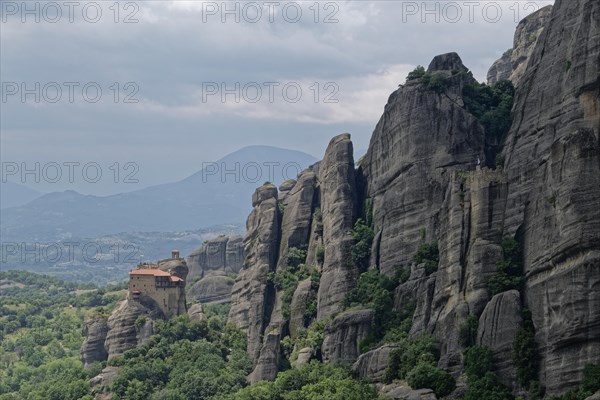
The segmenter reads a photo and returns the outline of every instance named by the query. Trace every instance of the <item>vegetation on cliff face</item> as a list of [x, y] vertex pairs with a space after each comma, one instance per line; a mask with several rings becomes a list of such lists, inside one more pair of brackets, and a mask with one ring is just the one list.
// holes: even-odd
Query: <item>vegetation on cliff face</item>
[[435, 392], [436, 396], [441, 397], [448, 395], [455, 389], [455, 379], [447, 372], [436, 367], [439, 356], [436, 340], [429, 336], [423, 336], [415, 340], [410, 339], [408, 335], [397, 343], [399, 347], [391, 352], [389, 358], [389, 364], [385, 372], [384, 381], [390, 383], [396, 379], [406, 379], [409, 384], [413, 389], [430, 388]]
[[515, 89], [513, 85], [510, 81], [500, 81], [491, 86], [484, 83], [479, 84], [474, 80], [470, 83], [465, 85], [463, 89], [463, 99], [465, 103], [465, 107], [478, 119], [485, 129], [486, 141], [486, 156], [489, 167], [503, 166], [504, 160], [504, 156], [501, 154], [503, 142], [512, 124], [512, 115], [511, 113], [514, 101]]
[[374, 230], [362, 219], [358, 219], [354, 226], [353, 235], [354, 243], [351, 250], [352, 260], [362, 271], [368, 269], [371, 252], [371, 247], [374, 236]]
[[425, 243], [421, 245], [418, 249], [416, 253], [413, 257], [413, 262], [416, 264], [425, 264], [425, 270], [428, 275], [436, 271], [438, 267], [439, 261], [439, 251], [438, 246], [436, 242], [430, 243]]
[[509, 390], [499, 382], [497, 376], [492, 372], [493, 362], [492, 352], [488, 348], [479, 346], [473, 346], [466, 349], [464, 353], [464, 359], [465, 371], [467, 375], [467, 389], [464, 400], [508, 400], [513, 398]]
[[353, 379], [350, 369], [348, 369], [314, 361], [297, 369], [292, 369], [278, 374], [277, 379], [273, 382], [261, 382], [246, 388], [226, 398], [228, 400], [318, 400], [322, 399], [335, 400], [356, 400], [375, 399], [379, 398], [375, 388], [365, 382]]
[[512, 120], [511, 113], [514, 101], [515, 89], [511, 81], [507, 80], [499, 81], [492, 85], [477, 82], [471, 72], [465, 70], [461, 71], [454, 70], [449, 74], [443, 71], [427, 72], [423, 66], [419, 66], [407, 75], [407, 82], [419, 81], [426, 89], [440, 94], [445, 92], [451, 84], [451, 77], [461, 74], [465, 77], [462, 96], [465, 107], [485, 128], [486, 142], [486, 156], [490, 167], [503, 166], [504, 157], [501, 153], [503, 142], [511, 126]]
[[287, 266], [282, 270], [269, 274], [268, 278], [274, 285], [277, 290], [283, 291], [282, 300], [282, 315], [285, 319], [289, 319], [291, 311], [290, 308], [294, 293], [296, 291], [299, 282], [311, 276], [305, 264], [307, 253], [306, 248], [297, 248], [293, 247], [289, 249], [287, 257]]
[[551, 398], [550, 400], [583, 400], [600, 391], [600, 364], [597, 365], [593, 364], [587, 364], [583, 371], [583, 379], [579, 389], [570, 391], [561, 396]]
[[499, 293], [510, 290], [521, 290], [524, 282], [522, 258], [523, 256], [519, 243], [513, 239], [506, 239], [502, 241], [503, 257], [503, 261], [497, 263], [497, 273], [489, 280], [489, 288], [492, 296]]
[[383, 275], [375, 270], [370, 270], [360, 275], [356, 287], [350, 291], [344, 300], [343, 304], [345, 309], [356, 308], [368, 308], [374, 311], [373, 323], [371, 333], [361, 344], [361, 352], [365, 352], [374, 348], [384, 343], [392, 343], [399, 339], [403, 339], [408, 336], [408, 332], [410, 329], [410, 324], [414, 310], [411, 305], [407, 305], [405, 310], [398, 312], [394, 311], [393, 304], [394, 289], [398, 284], [398, 282]]

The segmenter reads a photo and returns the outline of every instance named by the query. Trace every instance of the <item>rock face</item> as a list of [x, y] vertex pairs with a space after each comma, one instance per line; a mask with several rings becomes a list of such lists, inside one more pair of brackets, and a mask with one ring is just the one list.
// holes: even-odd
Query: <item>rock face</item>
[[[496, 155], [487, 142], [483, 125], [466, 109], [463, 89], [474, 82], [455, 52], [436, 57], [428, 67], [428, 79], [439, 78], [445, 83], [441, 88], [428, 84], [426, 79], [410, 80], [391, 95], [374, 132], [367, 153], [355, 171], [349, 134], [332, 138], [322, 161], [279, 188], [267, 184], [256, 191], [245, 240], [245, 266], [234, 284], [230, 320], [248, 334], [249, 352], [255, 367], [248, 380], [274, 379], [282, 355], [281, 342], [288, 334], [300, 349], [305, 328], [316, 319], [326, 324], [321, 349], [302, 348], [299, 364], [313, 358], [334, 363], [354, 364], [356, 375], [378, 382], [384, 374], [391, 345], [360, 355], [360, 342], [372, 332], [373, 310], [343, 310], [343, 301], [362, 271], [352, 263], [353, 226], [372, 203], [374, 234], [369, 267], [391, 277], [410, 268], [410, 278], [394, 290], [394, 310], [404, 313], [414, 310], [410, 335], [432, 334], [438, 341], [440, 353], [438, 366], [464, 378], [463, 351], [459, 331], [470, 315], [479, 320], [478, 344], [489, 347], [494, 355], [494, 371], [517, 394], [512, 348], [524, 306], [531, 311], [541, 363], [539, 378], [551, 397], [574, 388], [581, 382], [583, 366], [600, 362], [600, 173], [599, 28], [600, 3], [594, 0], [558, 0], [553, 8], [540, 11], [519, 25], [510, 73], [518, 83], [513, 124], [504, 144], [505, 168], [488, 169]], [[525, 286], [521, 291], [507, 291], [490, 298], [490, 281], [504, 260], [503, 239], [516, 239], [523, 254]], [[290, 248], [307, 248], [305, 269], [313, 273], [311, 282], [304, 274], [297, 287], [285, 291], [276, 279], [287, 267]], [[413, 257], [420, 245], [437, 241], [439, 261], [436, 271], [428, 271], [425, 264], [415, 265]], [[436, 398], [430, 390], [414, 391], [401, 383], [386, 387], [388, 397], [400, 399]], [[463, 381], [452, 396], [459, 398], [466, 388]], [[311, 331], [312, 339], [320, 340], [319, 332]], [[315, 291], [317, 316], [312, 315]]]
[[507, 208], [506, 229], [509, 234], [517, 234], [524, 245], [524, 267], [527, 276], [525, 294], [526, 306], [531, 310], [536, 331], [536, 338], [542, 357], [540, 378], [549, 395], [554, 395], [575, 387], [582, 377], [582, 369], [587, 364], [600, 361], [600, 272], [600, 147], [599, 143], [600, 131], [599, 71], [600, 67], [600, 3], [593, 0], [556, 1], [550, 21], [540, 36], [516, 96], [513, 123], [506, 145], [506, 168], [511, 186]]
[[409, 386], [405, 384], [399, 383], [395, 383], [393, 384], [387, 385], [381, 388], [380, 393], [387, 398], [394, 400], [435, 400], [437, 399], [435, 395], [432, 390], [428, 389], [422, 389], [414, 390]]
[[500, 293], [493, 297], [484, 310], [479, 320], [477, 339], [478, 346], [487, 346], [493, 353], [494, 365], [494, 369], [500, 381], [512, 390], [516, 390], [516, 371], [512, 359], [513, 344], [517, 333], [522, 323], [520, 293], [516, 290]]
[[243, 265], [244, 257], [243, 237], [237, 236], [229, 237], [225, 236], [221, 236], [207, 241], [201, 246], [192, 252], [187, 259], [190, 280], [197, 277], [203, 278], [214, 273], [221, 274], [238, 274]]
[[204, 315], [203, 308], [201, 304], [194, 304], [188, 308], [188, 314], [190, 318], [190, 320], [195, 321], [199, 321], [203, 320], [205, 316]]
[[[312, 215], [314, 207], [316, 188], [316, 177], [313, 171], [307, 170], [302, 173], [297, 181], [287, 181], [284, 186], [285, 192], [284, 197], [278, 205], [278, 210], [283, 210], [283, 214], [279, 234], [279, 254], [275, 272], [280, 273], [288, 269], [288, 254], [291, 248], [299, 249], [307, 247], [311, 231]], [[284, 315], [283, 308], [284, 296], [282, 291], [278, 290], [275, 295], [275, 303], [265, 331], [263, 335], [264, 339], [255, 368], [247, 380], [252, 383], [264, 380], [274, 380], [279, 369], [281, 352], [280, 345], [283, 333], [289, 330], [289, 315]], [[289, 308], [295, 307], [295, 325], [297, 330], [304, 325], [304, 306], [298, 302], [301, 300], [297, 296], [295, 306], [292, 299]], [[311, 289], [309, 280], [308, 291], [304, 300], [308, 299]], [[302, 321], [298, 321], [298, 316], [301, 312]]]
[[449, 187], [450, 172], [454, 170], [470, 170], [475, 168], [478, 155], [482, 160], [484, 156], [483, 126], [462, 106], [462, 89], [467, 78], [464, 74], [452, 75], [452, 70], [465, 70], [457, 54], [453, 53], [436, 57], [429, 66], [429, 71], [448, 75], [449, 89], [443, 94], [430, 90], [425, 90], [421, 83], [412, 81], [401, 87], [390, 96], [383, 115], [375, 128], [363, 166], [368, 188], [368, 194], [373, 200], [374, 219], [376, 236], [372, 253], [372, 260], [385, 275], [392, 276], [397, 272], [397, 268], [410, 266], [412, 257], [423, 240], [432, 241], [439, 230], [439, 213]]
[[95, 315], [86, 322], [83, 329], [83, 335], [85, 339], [81, 348], [81, 358], [86, 369], [91, 363], [104, 361], [108, 358], [108, 354], [104, 346], [108, 330], [107, 319], [104, 317], [99, 315]]
[[552, 10], [552, 6], [546, 6], [533, 13], [522, 20], [518, 25], [514, 36], [513, 47], [504, 53], [500, 59], [495, 62], [489, 70], [487, 76], [487, 80], [490, 85], [502, 80], [510, 80], [515, 87], [519, 86], [521, 80], [526, 70], [529, 59], [545, 26], [549, 20]]
[[260, 381], [269, 380], [275, 380], [279, 368], [281, 331], [276, 326], [265, 333], [265, 337], [256, 366], [248, 377], [248, 382], [252, 384]]
[[113, 397], [109, 390], [112, 383], [118, 376], [121, 370], [121, 367], [106, 366], [108, 367], [104, 368], [100, 374], [90, 380], [90, 385], [95, 399], [112, 399]]
[[288, 192], [282, 204], [284, 210], [281, 227], [281, 231], [280, 252], [277, 269], [282, 270], [287, 264], [287, 254], [290, 248], [298, 248], [308, 244], [311, 231], [312, 213], [315, 206], [316, 176], [312, 171], [308, 170], [301, 174], [298, 180]]
[[[427, 325], [430, 319], [431, 304], [434, 293], [436, 272], [427, 277], [424, 264], [417, 265], [413, 264], [411, 270], [411, 274], [408, 281], [398, 286], [395, 291], [394, 296], [394, 310], [400, 312], [406, 312], [414, 308], [416, 312], [413, 314], [412, 329], [413, 335], [417, 333], [426, 331]], [[416, 310], [420, 311], [417, 314]]]
[[[161, 318], [156, 312], [135, 301], [123, 300], [115, 309], [109, 318], [107, 323], [108, 331], [106, 338], [105, 345], [109, 360], [143, 343], [152, 333], [152, 319]], [[145, 317], [144, 325], [140, 326], [135, 324], [138, 317]]]
[[350, 311], [342, 313], [332, 320], [325, 328], [324, 339], [322, 347], [323, 360], [327, 362], [336, 363], [351, 364], [355, 362], [360, 354], [359, 343], [370, 334], [373, 317], [373, 310], [360, 310], [358, 311]]
[[247, 226], [247, 232], [244, 242], [246, 253], [245, 267], [240, 272], [232, 289], [232, 305], [229, 316], [229, 321], [248, 334], [248, 355], [256, 362], [260, 354], [261, 344], [261, 337], [268, 322], [273, 306], [273, 287], [268, 281], [268, 274], [275, 271], [279, 247], [279, 233], [280, 219], [277, 200], [278, 196], [277, 188], [270, 183], [257, 189], [253, 196], [253, 209], [248, 219]]
[[235, 281], [232, 277], [224, 275], [209, 275], [194, 284], [188, 292], [187, 296], [191, 301], [202, 304], [216, 304], [229, 303], [231, 300], [231, 293]]
[[[251, 382], [274, 379], [278, 370], [281, 353], [280, 340], [289, 334], [295, 338], [315, 317], [312, 313], [317, 312], [320, 318], [327, 318], [341, 310], [341, 304], [346, 294], [353, 286], [358, 274], [351, 260], [352, 231], [356, 213], [354, 164], [352, 146], [349, 135], [345, 134], [333, 139], [325, 154], [324, 161], [302, 172], [296, 180], [287, 181], [280, 187], [281, 193], [271, 184], [258, 189], [253, 198], [254, 209], [248, 219], [248, 232], [244, 240], [246, 256], [245, 265], [235, 282], [232, 292], [232, 306], [228, 320], [248, 334], [248, 352], [254, 363], [254, 370], [247, 379]], [[302, 267], [306, 272], [323, 274], [318, 282], [305, 277], [293, 291], [284, 295], [283, 288], [276, 286], [270, 279], [273, 275], [283, 273], [288, 267], [288, 254], [292, 248], [306, 250], [307, 256]]]
[[354, 373], [361, 379], [366, 379], [372, 382], [382, 382], [388, 365], [390, 353], [400, 346], [394, 345], [385, 345], [369, 352], [362, 354], [354, 364], [352, 368]]
[[306, 279], [298, 284], [298, 286], [294, 294], [290, 307], [290, 314], [289, 329], [291, 338], [294, 339], [298, 336], [301, 330], [306, 327], [306, 320], [305, 315], [307, 306], [311, 298], [311, 294], [314, 296], [311, 279]]
[[358, 276], [358, 270], [354, 265], [350, 256], [353, 241], [352, 234], [356, 212], [356, 191], [353, 152], [353, 146], [349, 135], [345, 134], [333, 138], [330, 142], [320, 166], [321, 198], [321, 208], [323, 224], [323, 240], [325, 253], [318, 295], [318, 308], [317, 319], [323, 319], [328, 318], [340, 310], [341, 303], [346, 295], [353, 287]]

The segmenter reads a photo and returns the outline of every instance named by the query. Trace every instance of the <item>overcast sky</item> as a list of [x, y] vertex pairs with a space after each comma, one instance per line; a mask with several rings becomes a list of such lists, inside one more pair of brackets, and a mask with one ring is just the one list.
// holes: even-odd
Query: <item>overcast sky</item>
[[[90, 194], [108, 194], [178, 180], [200, 169], [203, 161], [213, 161], [246, 145], [262, 144], [297, 149], [321, 158], [330, 137], [343, 132], [352, 133], [356, 148], [365, 149], [389, 95], [416, 65], [427, 65], [436, 54], [456, 51], [480, 81], [484, 81], [488, 67], [511, 46], [517, 20], [553, 1], [445, 2], [356, 1], [250, 2], [153, 1], [123, 2], [28, 2], [26, 11], [20, 2], [2, 1], [1, 48], [1, 155], [3, 163], [40, 164], [73, 162], [86, 163], [97, 162], [103, 170], [103, 179], [92, 185], [76, 176], [72, 185], [65, 177], [55, 184], [36, 185], [31, 176], [26, 183], [45, 191], [71, 189]], [[123, 175], [134, 170], [126, 162], [136, 162], [139, 184], [123, 184]], [[119, 162], [119, 184], [113, 184], [115, 162]]]

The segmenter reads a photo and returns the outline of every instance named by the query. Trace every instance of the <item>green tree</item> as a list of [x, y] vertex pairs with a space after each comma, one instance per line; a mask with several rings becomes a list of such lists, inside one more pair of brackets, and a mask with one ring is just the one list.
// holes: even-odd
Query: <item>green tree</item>
[[426, 273], [430, 274], [436, 271], [438, 267], [439, 261], [439, 251], [438, 246], [436, 242], [422, 244], [418, 249], [416, 253], [413, 257], [413, 262], [416, 264], [425, 264]]
[[358, 219], [354, 226], [353, 234], [354, 244], [352, 245], [351, 252], [352, 259], [355, 265], [356, 265], [364, 271], [368, 268], [370, 258], [372, 242], [374, 238], [374, 230], [368, 225], [367, 225], [363, 219]]
[[451, 393], [455, 389], [456, 385], [454, 378], [448, 373], [438, 368], [435, 365], [425, 362], [420, 363], [407, 374], [407, 380], [412, 389], [431, 388], [438, 398], [444, 397]]

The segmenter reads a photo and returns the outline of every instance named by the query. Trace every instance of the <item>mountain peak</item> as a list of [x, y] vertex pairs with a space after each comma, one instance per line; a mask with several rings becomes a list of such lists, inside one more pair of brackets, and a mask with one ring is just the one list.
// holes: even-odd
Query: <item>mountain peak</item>
[[451, 52], [434, 57], [428, 68], [428, 72], [444, 71], [461, 70], [465, 70], [467, 69], [464, 65], [459, 55], [455, 52]]

